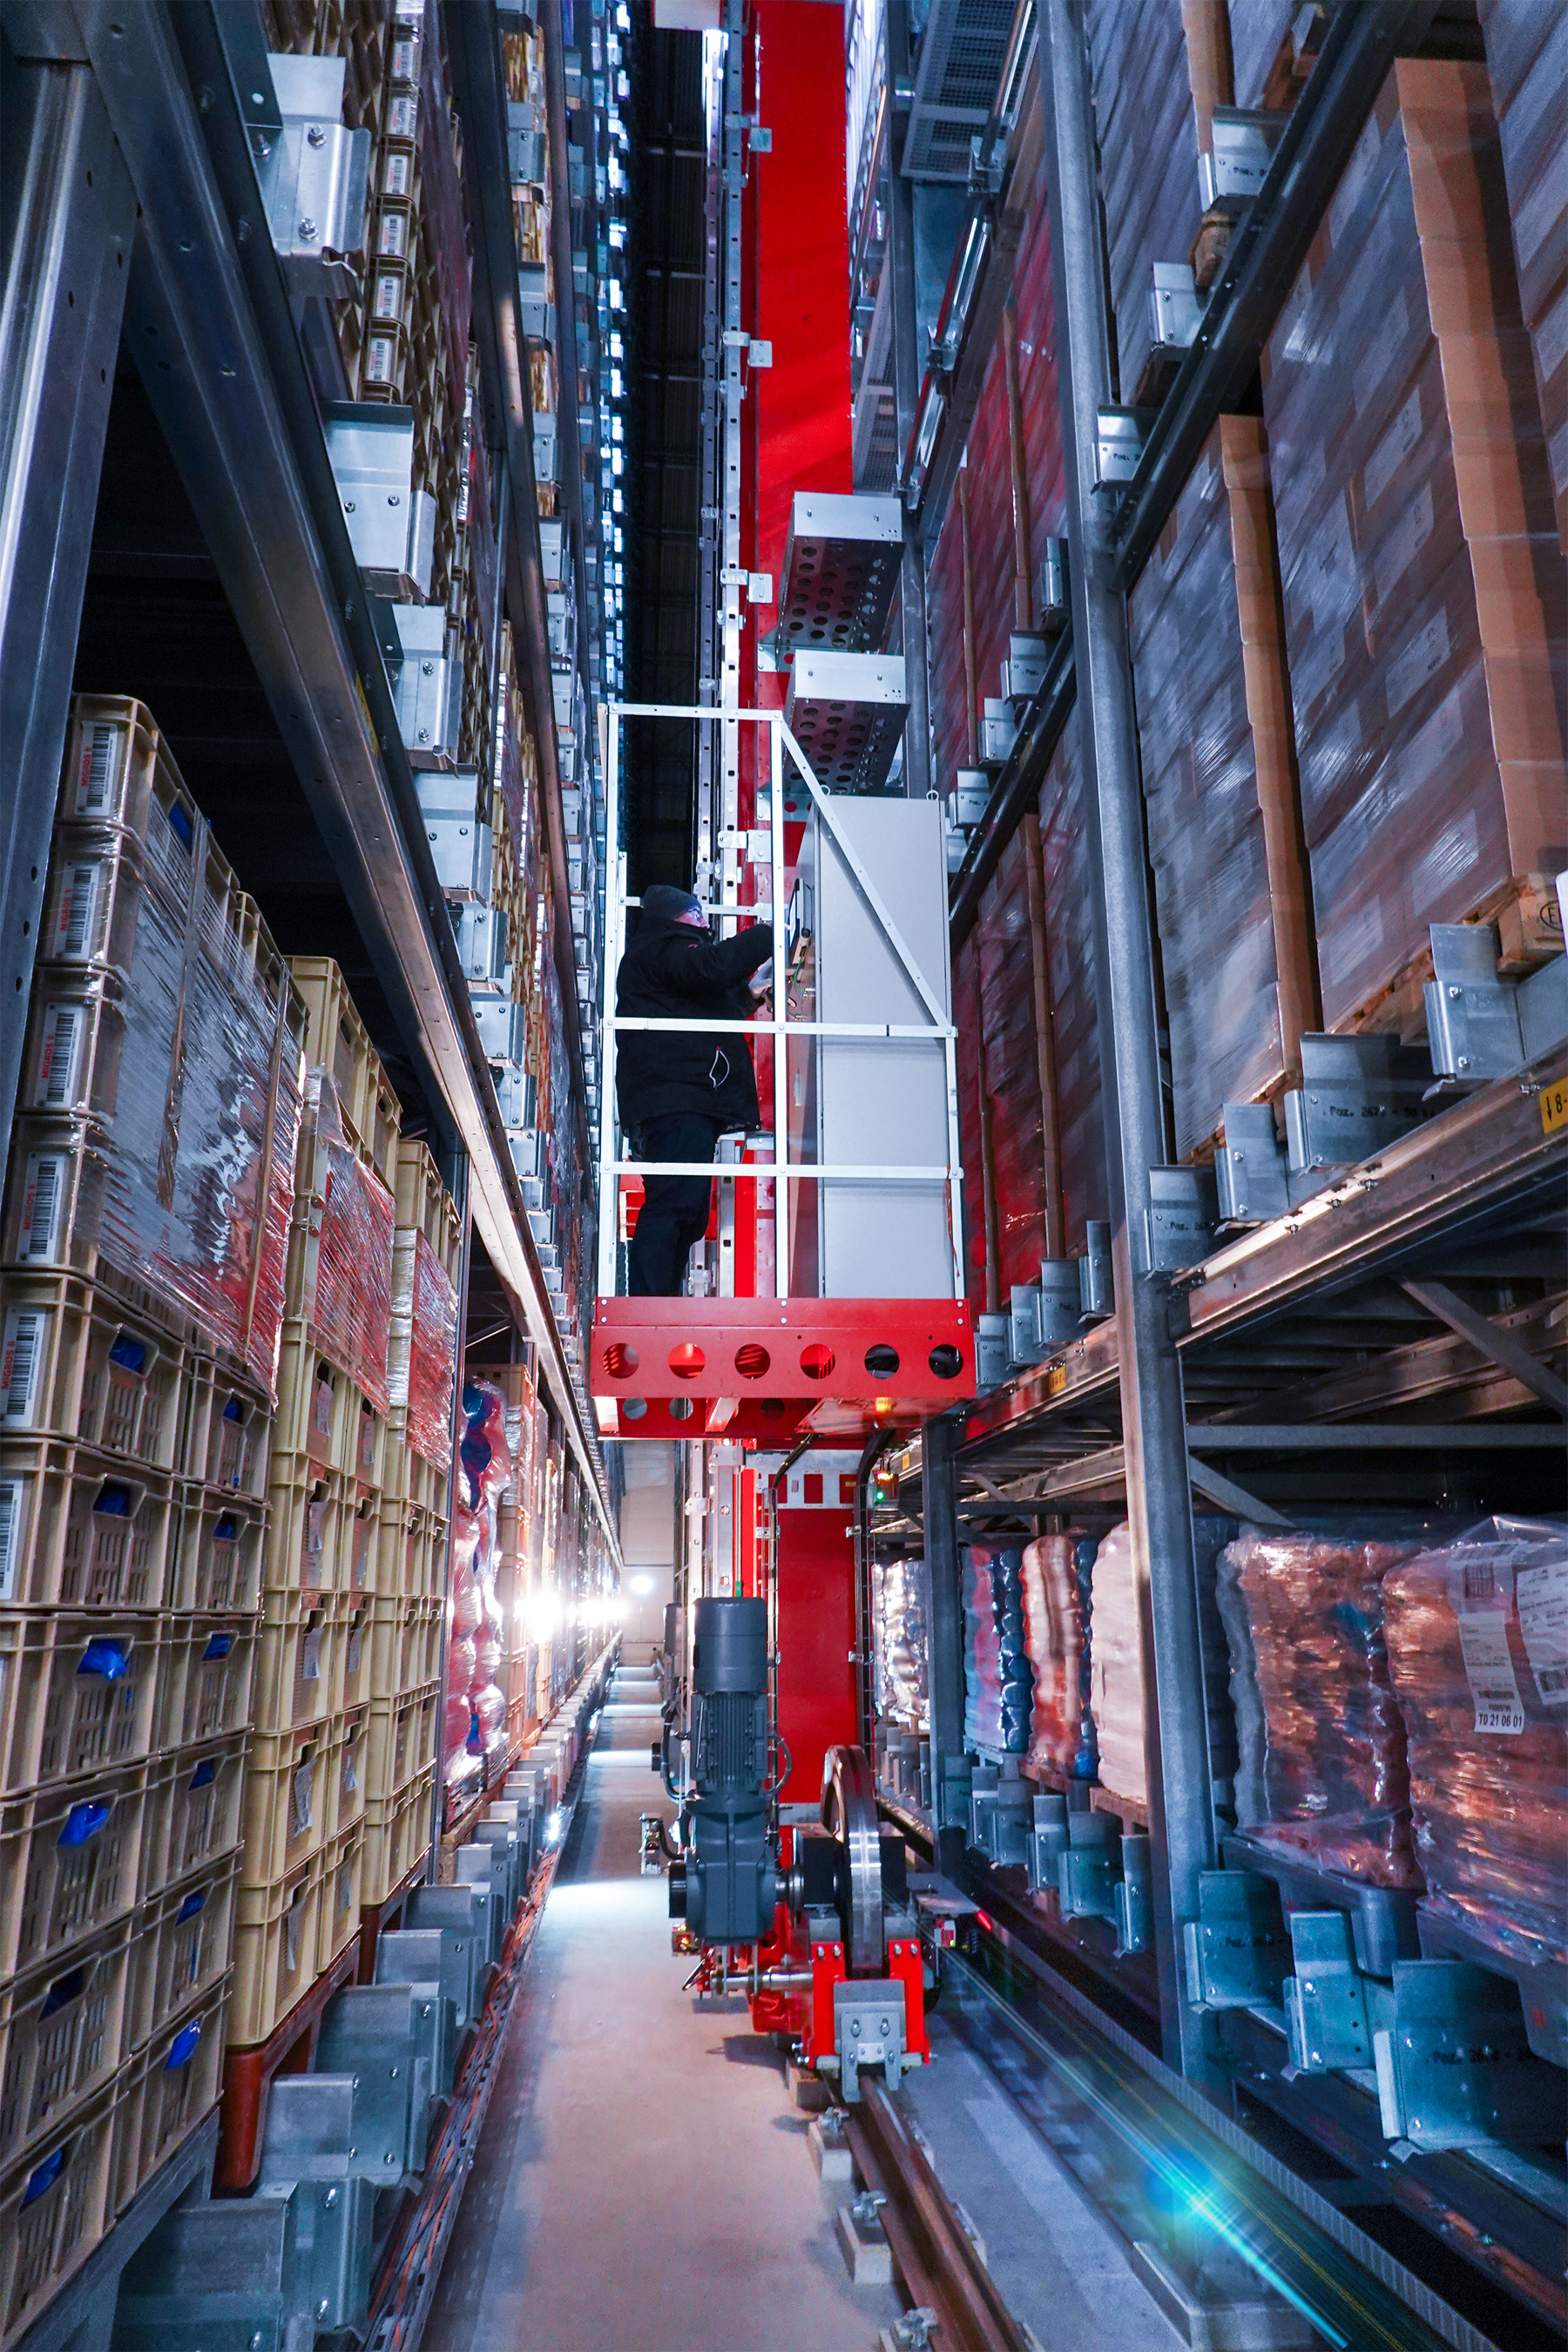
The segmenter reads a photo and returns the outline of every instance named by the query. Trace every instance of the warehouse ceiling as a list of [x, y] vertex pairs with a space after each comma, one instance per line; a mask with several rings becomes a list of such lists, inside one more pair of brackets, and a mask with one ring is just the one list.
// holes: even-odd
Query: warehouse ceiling
[[[700, 525], [700, 372], [704, 302], [707, 153], [700, 34], [653, 31], [642, 15], [632, 75], [633, 134], [627, 255], [631, 331], [626, 520], [627, 699], [695, 703], [698, 687], [699, 539]], [[690, 885], [694, 853], [695, 749], [691, 727], [630, 724], [626, 729], [623, 825], [633, 891], [660, 879]]]

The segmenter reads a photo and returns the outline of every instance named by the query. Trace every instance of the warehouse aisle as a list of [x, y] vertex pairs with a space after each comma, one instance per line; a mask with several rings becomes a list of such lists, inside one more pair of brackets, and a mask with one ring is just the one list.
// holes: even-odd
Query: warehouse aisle
[[788, 2108], [776, 2052], [751, 2031], [743, 1998], [699, 2011], [679, 1988], [692, 1963], [670, 1953], [665, 1877], [637, 1874], [638, 1816], [658, 1792], [647, 1759], [658, 1727], [657, 1678], [633, 1667], [616, 1675], [562, 1864], [519, 1995], [508, 2050], [425, 2337], [427, 2352], [868, 2352], [900, 2306], [891, 2293], [853, 2289], [834, 2234], [835, 2199], [820, 2185], [805, 2141], [805, 2120]]

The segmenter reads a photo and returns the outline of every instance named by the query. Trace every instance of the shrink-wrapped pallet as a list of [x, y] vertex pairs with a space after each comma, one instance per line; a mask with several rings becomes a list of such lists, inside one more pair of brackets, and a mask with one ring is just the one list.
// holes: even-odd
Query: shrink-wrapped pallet
[[[1101, 1785], [1137, 1811], [1146, 1810], [1149, 1801], [1139, 1601], [1130, 1528], [1124, 1522], [1102, 1538], [1093, 1561], [1090, 1610], [1090, 1677], [1091, 1708]], [[1226, 1634], [1215, 1600], [1215, 1557], [1236, 1531], [1233, 1520], [1203, 1515], [1194, 1520], [1194, 1547], [1212, 1789], [1216, 1811], [1230, 1813], [1237, 1761], [1235, 1729], [1228, 1695]]]
[[1238, 1825], [1264, 1841], [1339, 1872], [1393, 1888], [1419, 1883], [1411, 1849], [1405, 1728], [1391, 1681], [1384, 1633], [1384, 1576], [1420, 1547], [1421, 1535], [1278, 1531], [1248, 1527], [1220, 1554], [1217, 1594], [1229, 1643], [1231, 1688], [1241, 1754], [1236, 1782]]
[[395, 1209], [392, 1192], [348, 1134], [341, 1115], [337, 1087], [330, 1070], [312, 1066], [307, 1080], [307, 1111], [300, 1166], [311, 1171], [291, 1253], [289, 1307], [306, 1320], [319, 1345], [384, 1415], [389, 1411], [388, 1383], [393, 1308], [393, 1267]]
[[1185, 1159], [1217, 1133], [1225, 1104], [1269, 1097], [1300, 1071], [1300, 1034], [1318, 1027], [1316, 977], [1290, 723], [1266, 437], [1259, 419], [1220, 418], [1190, 476], [1128, 606], [1139, 730], [1170, 1034], [1177, 1156]]
[[1042, 1097], [1035, 983], [1036, 953], [1044, 950], [1043, 926], [1038, 946], [1031, 916], [1030, 838], [1022, 826], [1008, 841], [983, 898], [975, 930], [979, 1011], [984, 1046], [984, 1077], [991, 1109], [991, 1180], [995, 1205], [998, 1276], [1003, 1299], [1012, 1285], [1035, 1282], [1046, 1250]]
[[962, 1588], [964, 1614], [965, 1744], [995, 1754], [1023, 1755], [1027, 1749], [1031, 1708], [1031, 1675], [1025, 1647], [1021, 1591], [1022, 1552], [1019, 1548], [974, 1545], [964, 1549]]
[[928, 1656], [924, 1591], [925, 1568], [922, 1559], [904, 1559], [878, 1563], [873, 1573], [877, 1643], [876, 1706], [879, 1716], [913, 1729], [926, 1727]]
[[1079, 713], [1074, 709], [1051, 755], [1038, 797], [1046, 940], [1060, 1146], [1064, 1234], [1068, 1254], [1083, 1250], [1088, 1222], [1108, 1215], [1103, 1117], [1100, 1098], [1097, 987], [1086, 829], [1089, 822], [1079, 742]]
[[1435, 922], [1495, 916], [1527, 962], [1545, 886], [1568, 852], [1562, 707], [1568, 666], [1568, 606], [1532, 365], [1513, 271], [1497, 133], [1484, 68], [1401, 59], [1387, 79], [1264, 354], [1265, 406], [1279, 531], [1296, 741], [1327, 1028], [1399, 1025]]
[[1151, 301], [1153, 265], [1187, 261], [1203, 218], [1197, 155], [1209, 144], [1212, 109], [1228, 97], [1224, 0], [1090, 0], [1085, 11], [1092, 90], [1101, 163], [1100, 176], [1121, 400], [1130, 405], [1140, 396], [1151, 348]]
[[1031, 1670], [1033, 1687], [1028, 1758], [1030, 1765], [1048, 1774], [1092, 1779], [1095, 1771], [1093, 1726], [1089, 1712], [1089, 1570], [1096, 1548], [1091, 1539], [1069, 1533], [1037, 1538], [1024, 1549], [1021, 1566], [1021, 1593], [1025, 1654]]
[[1393, 1686], [1406, 1734], [1415, 1853], [1426, 1883], [1426, 1906], [1516, 1959], [1563, 1961], [1568, 1955], [1568, 1539], [1563, 1527], [1497, 1518], [1483, 1523], [1457, 1540], [1408, 1558], [1385, 1577], [1383, 1594]]
[[1529, 333], [1546, 442], [1560, 548], [1568, 553], [1568, 173], [1563, 163], [1563, 122], [1568, 105], [1568, 11], [1538, 0], [1479, 0], [1488, 66], [1499, 125], [1523, 320]]

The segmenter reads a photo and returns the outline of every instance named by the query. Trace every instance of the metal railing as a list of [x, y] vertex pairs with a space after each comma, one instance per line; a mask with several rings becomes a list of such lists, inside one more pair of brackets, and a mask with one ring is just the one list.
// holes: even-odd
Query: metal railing
[[[792, 1184], [942, 1182], [946, 1188], [953, 1297], [964, 1297], [962, 1255], [961, 1162], [954, 1029], [843, 828], [782, 712], [668, 704], [610, 703], [606, 772], [606, 866], [608, 876], [602, 988], [603, 1081], [599, 1117], [599, 1297], [615, 1296], [620, 1176], [709, 1175], [721, 1181], [773, 1181], [774, 1277], [777, 1298], [790, 1297], [789, 1202]], [[769, 751], [770, 900], [765, 904], [716, 906], [711, 912], [721, 920], [753, 916], [772, 919], [772, 1012], [754, 1020], [620, 1016], [616, 1010], [616, 974], [626, 942], [626, 859], [619, 846], [620, 722], [626, 719], [766, 729]], [[773, 1159], [769, 1161], [713, 1162], [641, 1160], [618, 1151], [616, 1085], [618, 1037], [629, 1031], [768, 1036], [773, 1039]], [[784, 762], [786, 752], [857, 887], [922, 1003], [930, 1024], [802, 1021], [789, 1016], [785, 942]], [[944, 1058], [948, 1146], [946, 1164], [837, 1164], [789, 1159], [787, 1045], [791, 1039], [896, 1040], [941, 1045]]]

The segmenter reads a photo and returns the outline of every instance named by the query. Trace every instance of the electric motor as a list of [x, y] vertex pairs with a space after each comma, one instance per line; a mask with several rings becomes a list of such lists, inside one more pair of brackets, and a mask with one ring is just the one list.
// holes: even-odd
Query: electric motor
[[713, 1598], [697, 1601], [692, 1657], [693, 1707], [691, 1760], [695, 1794], [690, 1802], [690, 1846], [683, 1887], [671, 1884], [671, 1916], [683, 1916], [692, 1932], [709, 1943], [754, 1942], [772, 1927], [776, 1900], [776, 1873], [768, 1837], [767, 1611], [762, 1600]]

